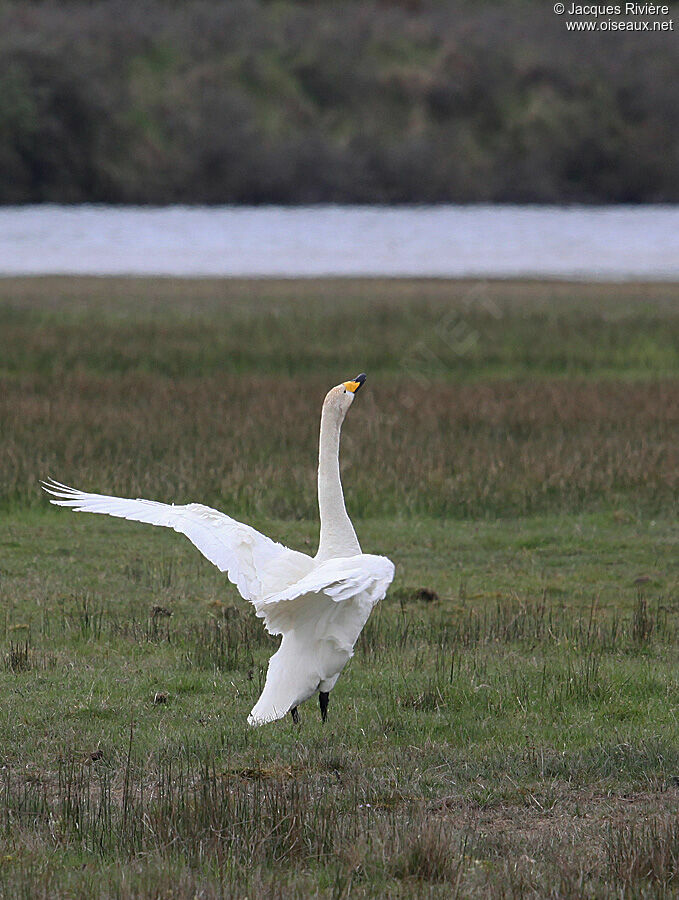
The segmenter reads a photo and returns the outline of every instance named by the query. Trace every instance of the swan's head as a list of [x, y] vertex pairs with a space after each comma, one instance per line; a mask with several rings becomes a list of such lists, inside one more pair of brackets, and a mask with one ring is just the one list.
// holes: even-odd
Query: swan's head
[[363, 373], [358, 375], [355, 379], [345, 382], [331, 389], [326, 396], [324, 403], [324, 410], [335, 412], [341, 420], [346, 414], [355, 396], [365, 381], [367, 376]]

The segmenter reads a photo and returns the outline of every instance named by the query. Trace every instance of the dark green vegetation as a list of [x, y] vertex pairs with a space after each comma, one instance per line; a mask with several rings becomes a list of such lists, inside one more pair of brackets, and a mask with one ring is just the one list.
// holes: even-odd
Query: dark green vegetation
[[[35, 897], [402, 896], [653, 896], [675, 890], [679, 876], [679, 722], [679, 573], [676, 514], [679, 401], [677, 287], [367, 282], [245, 282], [31, 279], [0, 281], [0, 485], [0, 895]], [[288, 721], [252, 731], [245, 723], [276, 643], [221, 575], [180, 536], [140, 525], [48, 508], [35, 485], [47, 473], [89, 489], [213, 503], [296, 548], [313, 552], [317, 535], [314, 484], [319, 407], [326, 388], [363, 368], [370, 377], [346, 420], [343, 455], [347, 501], [365, 550], [390, 555], [397, 563], [396, 582], [365, 628], [352, 662], [331, 695], [330, 722], [322, 727], [317, 705], [305, 704], [299, 730]]]
[[94, 2], [4, 2], [0, 4], [0, 202], [247, 203], [505, 201], [532, 202], [650, 202], [679, 200], [679, 117], [675, 87], [679, 79], [679, 60], [674, 33], [568, 33], [565, 16], [555, 16], [552, 3], [443, 0], [294, 2], [194, 0], [180, 3], [92, 0]]

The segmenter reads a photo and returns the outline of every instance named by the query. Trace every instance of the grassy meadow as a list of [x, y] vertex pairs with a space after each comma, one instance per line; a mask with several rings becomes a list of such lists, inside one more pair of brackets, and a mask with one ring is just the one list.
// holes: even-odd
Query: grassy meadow
[[[679, 526], [679, 286], [420, 281], [198, 281], [48, 278], [0, 280], [0, 896], [35, 898], [660, 896], [679, 890]], [[314, 553], [318, 534], [315, 479], [319, 411], [327, 388], [363, 370], [369, 378], [344, 423], [342, 458], [346, 501], [365, 551], [390, 555], [398, 570], [390, 593], [374, 612], [332, 697], [326, 726], [313, 702], [302, 707], [299, 728], [288, 719], [253, 731], [245, 724], [276, 644], [232, 586], [184, 538], [157, 528], [50, 508], [37, 483], [49, 475], [87, 490], [214, 505], [300, 550]]]

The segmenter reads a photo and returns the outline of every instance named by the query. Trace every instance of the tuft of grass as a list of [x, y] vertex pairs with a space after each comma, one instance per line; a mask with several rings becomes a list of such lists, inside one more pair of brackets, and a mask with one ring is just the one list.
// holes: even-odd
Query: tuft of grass
[[31, 660], [28, 641], [26, 641], [22, 644], [14, 644], [10, 642], [9, 649], [5, 657], [5, 665], [11, 672], [15, 673], [24, 672], [31, 668]]
[[655, 816], [646, 821], [631, 824], [618, 822], [610, 825], [607, 836], [606, 846], [611, 879], [624, 890], [631, 892], [642, 891], [649, 886], [656, 890], [673, 892], [679, 879], [679, 821], [675, 815], [665, 815], [660, 817]]
[[425, 824], [421, 830], [411, 834], [404, 841], [405, 846], [391, 860], [390, 868], [397, 879], [404, 880], [415, 879], [419, 881], [434, 883], [445, 883], [454, 896], [465, 868], [464, 844], [459, 850], [455, 845], [460, 842], [459, 834], [449, 831], [441, 822], [431, 821]]

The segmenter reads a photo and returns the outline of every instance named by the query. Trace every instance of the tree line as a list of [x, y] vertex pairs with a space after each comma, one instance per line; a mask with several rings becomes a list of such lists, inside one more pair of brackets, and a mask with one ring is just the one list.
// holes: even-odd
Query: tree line
[[550, 3], [437, 0], [298, 2], [242, 0], [190, 0], [184, 3], [124, 0], [0, 3], [0, 202], [216, 203], [629, 202], [679, 201], [679, 55], [673, 33], [568, 33]]

